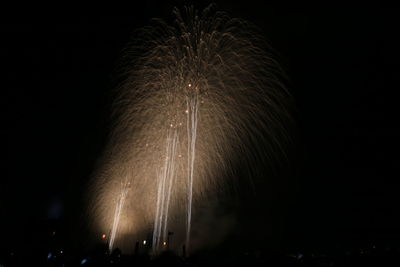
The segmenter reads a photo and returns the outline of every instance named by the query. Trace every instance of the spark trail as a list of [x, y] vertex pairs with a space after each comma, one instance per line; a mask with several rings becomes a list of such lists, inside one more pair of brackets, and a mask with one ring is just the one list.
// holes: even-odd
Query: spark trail
[[179, 142], [178, 135], [176, 129], [168, 129], [167, 147], [165, 161], [165, 166], [161, 169], [161, 173], [158, 176], [158, 180], [157, 201], [153, 235], [153, 250], [156, 251], [160, 248], [162, 242], [167, 239], [168, 231], [167, 227], [168, 223], [168, 218], [171, 195], [173, 188], [174, 181], [175, 175], [175, 162], [177, 155], [177, 147]]
[[121, 215], [128, 192], [130, 183], [126, 181], [123, 183], [121, 183], [121, 191], [115, 207], [114, 218], [108, 246], [110, 251], [112, 250], [113, 246], [117, 233]]
[[[187, 149], [188, 149], [187, 154], [188, 155], [187, 160], [187, 180], [187, 207], [186, 230], [186, 240], [185, 244], [189, 245], [190, 239], [191, 222], [192, 212], [193, 185], [194, 164], [195, 160], [195, 150], [197, 129], [198, 105], [198, 96], [196, 91], [193, 97], [186, 97], [187, 110], [185, 111], [187, 114], [187, 136], [188, 140]], [[191, 83], [187, 86], [191, 87]]]
[[288, 109], [291, 98], [282, 83], [280, 67], [271, 55], [270, 49], [256, 29], [250, 24], [240, 19], [231, 18], [225, 13], [215, 11], [213, 5], [199, 13], [193, 8], [187, 8], [182, 12], [174, 10], [175, 21], [172, 25], [158, 19], [154, 20], [150, 26], [140, 29], [127, 49], [123, 73], [124, 81], [118, 89], [114, 105], [114, 123], [109, 143], [93, 179], [92, 195], [90, 212], [93, 218], [95, 231], [111, 232], [109, 247], [127, 248], [151, 229], [153, 250], [156, 254], [167, 240], [169, 230], [173, 230], [176, 235], [175, 241], [178, 245], [185, 244], [188, 249], [191, 243], [192, 222], [196, 219], [195, 210], [196, 204], [222, 190], [233, 178], [230, 172], [240, 159], [241, 168], [251, 171], [256, 168], [254, 162], [258, 160], [270, 165], [285, 157], [285, 151], [290, 141], [288, 129], [292, 121]]

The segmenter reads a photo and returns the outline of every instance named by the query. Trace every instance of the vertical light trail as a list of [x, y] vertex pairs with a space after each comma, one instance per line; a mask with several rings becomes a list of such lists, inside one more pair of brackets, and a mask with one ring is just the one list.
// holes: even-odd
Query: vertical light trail
[[114, 218], [110, 237], [109, 244], [109, 250], [112, 251], [112, 250], [116, 236], [118, 232], [118, 229], [120, 221], [121, 214], [124, 207], [125, 200], [129, 189], [129, 182], [123, 182], [125, 183], [121, 183], [121, 190], [120, 195], [117, 201], [114, 214]]
[[169, 182], [168, 187], [166, 198], [165, 214], [164, 219], [163, 240], [164, 241], [166, 241], [168, 232], [168, 222], [169, 208], [171, 196], [171, 193], [173, 189], [175, 175], [176, 175], [175, 171], [176, 157], [177, 147], [179, 142], [178, 138], [178, 134], [176, 129], [174, 129], [174, 133], [172, 141], [170, 159], [169, 157], [170, 162], [169, 166], [168, 179]]
[[[186, 101], [187, 109], [186, 111], [187, 115], [187, 134], [188, 142], [187, 147], [188, 151], [187, 152], [187, 207], [186, 230], [186, 238], [185, 240], [186, 248], [189, 249], [190, 238], [191, 226], [192, 208], [193, 192], [193, 180], [195, 157], [195, 149], [197, 133], [198, 104], [198, 95], [195, 90], [193, 97], [186, 97]], [[187, 86], [191, 87], [191, 83]]]
[[160, 234], [161, 220], [160, 215], [161, 217], [161, 202], [162, 186], [163, 184], [161, 180], [161, 174], [162, 170], [160, 170], [157, 177], [158, 177], [158, 183], [157, 196], [156, 211], [154, 224], [153, 235], [153, 239], [152, 246], [153, 252], [156, 252], [157, 249], [160, 241]]
[[174, 188], [174, 182], [176, 174], [176, 160], [178, 147], [179, 143], [178, 132], [176, 128], [171, 124], [167, 134], [166, 145], [166, 152], [163, 169], [159, 172], [162, 174], [158, 176], [159, 182], [158, 182], [156, 211], [153, 234], [153, 252], [156, 253], [160, 248], [160, 244], [165, 241], [166, 241], [168, 233], [168, 223], [169, 209], [172, 192]]

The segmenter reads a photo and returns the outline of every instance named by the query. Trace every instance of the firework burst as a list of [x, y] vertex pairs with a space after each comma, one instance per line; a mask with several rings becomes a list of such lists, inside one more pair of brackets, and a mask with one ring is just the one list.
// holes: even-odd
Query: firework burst
[[[185, 229], [183, 242], [189, 247], [193, 204], [204, 197], [224, 188], [232, 165], [239, 157], [245, 167], [252, 168], [252, 157], [271, 159], [284, 152], [284, 145], [287, 140], [287, 123], [290, 119], [287, 110], [289, 96], [279, 78], [280, 73], [278, 64], [272, 59], [268, 48], [251, 25], [240, 19], [233, 19], [224, 13], [216, 12], [211, 5], [199, 14], [191, 7], [182, 12], [174, 10], [175, 22], [170, 25], [161, 20], [154, 20], [152, 25], [141, 29], [127, 51], [129, 62], [126, 69], [126, 79], [118, 91], [118, 96], [115, 101], [115, 126], [103, 159], [95, 175], [91, 211], [96, 230], [110, 233], [109, 248], [116, 246], [122, 247], [132, 244], [130, 237], [142, 234], [151, 229], [153, 251], [159, 251], [167, 240], [169, 229]], [[268, 151], [247, 144], [244, 140], [263, 140], [268, 142]]]

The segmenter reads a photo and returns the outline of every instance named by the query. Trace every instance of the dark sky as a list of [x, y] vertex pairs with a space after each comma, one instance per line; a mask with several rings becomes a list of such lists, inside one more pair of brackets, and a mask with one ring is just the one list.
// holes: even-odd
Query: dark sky
[[[280, 60], [290, 79], [288, 86], [295, 99], [298, 130], [294, 133], [297, 144], [294, 150], [292, 168], [284, 184], [291, 188], [279, 197], [274, 198], [280, 218], [275, 224], [281, 224], [279, 232], [289, 244], [317, 244], [334, 240], [346, 243], [362, 240], [382, 238], [386, 240], [400, 237], [400, 220], [398, 203], [400, 203], [399, 156], [398, 92], [400, 79], [400, 66], [397, 10], [381, 8], [377, 6], [360, 6], [356, 8], [300, 7], [277, 6], [254, 1], [235, 2], [217, 1], [218, 7], [234, 16], [247, 19], [259, 26], [278, 54]], [[112, 89], [116, 84], [114, 72], [123, 49], [131, 37], [133, 30], [146, 24], [151, 17], [169, 17], [172, 6], [185, 2], [148, 1], [129, 9], [130, 13], [88, 14], [75, 17], [50, 16], [27, 21], [16, 19], [0, 26], [1, 106], [1, 142], [2, 152], [0, 188], [0, 231], [7, 239], [24, 240], [49, 219], [57, 219], [67, 226], [78, 219], [88, 178], [107, 140]], [[271, 189], [277, 196], [282, 188]]]

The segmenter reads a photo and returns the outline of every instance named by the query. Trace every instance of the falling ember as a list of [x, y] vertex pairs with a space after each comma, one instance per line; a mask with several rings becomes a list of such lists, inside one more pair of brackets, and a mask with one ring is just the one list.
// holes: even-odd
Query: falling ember
[[[133, 42], [128, 55], [135, 55], [128, 63], [126, 80], [119, 89], [114, 108], [117, 116], [108, 146], [93, 180], [91, 214], [95, 214], [93, 220], [97, 232], [109, 233], [109, 249], [116, 247], [131, 247], [133, 240], [141, 240], [150, 228], [153, 236], [148, 242], [144, 239], [143, 244], [151, 244], [154, 253], [158, 253], [162, 247], [167, 245], [169, 231], [178, 232], [173, 244], [184, 244], [187, 251], [191, 250], [191, 230], [195, 206], [206, 197], [230, 182], [231, 172], [240, 155], [241, 166], [249, 170], [254, 169], [254, 159], [266, 160], [271, 165], [271, 160], [283, 154], [289, 141], [287, 129], [291, 120], [287, 109], [290, 98], [280, 79], [279, 67], [259, 34], [244, 20], [230, 18], [227, 14], [214, 11], [214, 5], [199, 13], [192, 8], [186, 8], [184, 13], [174, 10], [176, 24], [170, 25], [157, 19], [154, 25], [144, 28], [140, 38]], [[255, 140], [258, 144], [265, 143], [266, 147], [254, 146]]]

